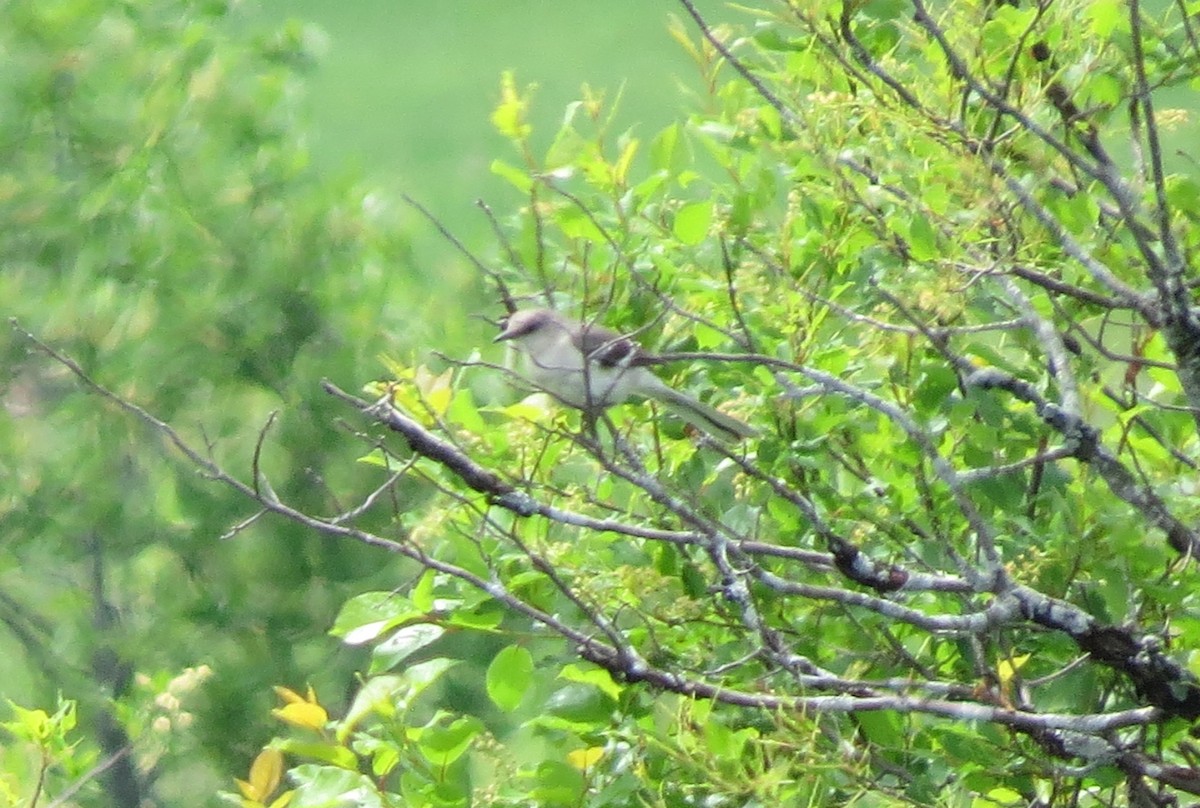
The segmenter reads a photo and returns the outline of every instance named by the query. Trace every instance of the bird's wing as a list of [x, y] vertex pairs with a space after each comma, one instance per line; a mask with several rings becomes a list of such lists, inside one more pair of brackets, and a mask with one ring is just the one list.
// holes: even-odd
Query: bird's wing
[[617, 333], [602, 327], [584, 324], [572, 334], [572, 343], [589, 359], [598, 363], [601, 367], [634, 366], [649, 364], [646, 360], [646, 355], [638, 344], [632, 340]]

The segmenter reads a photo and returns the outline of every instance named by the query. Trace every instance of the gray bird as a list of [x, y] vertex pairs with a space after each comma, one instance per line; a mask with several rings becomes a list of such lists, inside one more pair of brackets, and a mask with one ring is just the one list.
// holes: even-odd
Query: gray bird
[[506, 320], [502, 331], [493, 341], [508, 341], [520, 351], [524, 359], [522, 373], [531, 383], [568, 405], [593, 414], [622, 403], [633, 395], [657, 400], [684, 420], [716, 437], [733, 441], [756, 436], [758, 431], [743, 422], [667, 385], [650, 371], [654, 358], [632, 340], [602, 327], [581, 323], [548, 309], [527, 309], [514, 312]]

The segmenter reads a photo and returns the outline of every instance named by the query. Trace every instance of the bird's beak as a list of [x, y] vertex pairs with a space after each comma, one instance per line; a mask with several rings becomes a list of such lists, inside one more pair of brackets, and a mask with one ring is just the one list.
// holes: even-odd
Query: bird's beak
[[507, 327], [503, 330], [493, 339], [493, 343], [504, 341], [510, 339], [512, 336]]

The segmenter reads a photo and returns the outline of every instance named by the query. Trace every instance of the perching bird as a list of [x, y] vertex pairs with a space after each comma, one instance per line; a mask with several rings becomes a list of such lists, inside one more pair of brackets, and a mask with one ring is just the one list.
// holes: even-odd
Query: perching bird
[[754, 428], [667, 385], [650, 371], [653, 358], [631, 339], [595, 325], [580, 323], [549, 309], [526, 309], [511, 313], [495, 341], [509, 341], [524, 354], [524, 374], [530, 382], [568, 405], [592, 414], [621, 403], [636, 395], [657, 400], [686, 421], [719, 438], [734, 440], [752, 437], [759, 433]]

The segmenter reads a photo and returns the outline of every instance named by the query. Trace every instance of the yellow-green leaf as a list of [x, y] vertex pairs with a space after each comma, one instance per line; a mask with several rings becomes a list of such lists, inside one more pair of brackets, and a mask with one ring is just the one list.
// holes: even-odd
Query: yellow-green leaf
[[491, 172], [497, 176], [507, 181], [523, 194], [527, 194], [533, 186], [533, 182], [528, 173], [499, 159], [494, 159], [490, 165]]
[[526, 95], [521, 95], [516, 86], [514, 74], [510, 71], [504, 71], [501, 81], [501, 98], [491, 116], [492, 123], [502, 135], [514, 140], [522, 140], [530, 134], [531, 128], [525, 118], [529, 103], [529, 92], [532, 88], [527, 88]]
[[637, 139], [630, 139], [625, 145], [620, 155], [614, 164], [612, 172], [614, 182], [619, 185], [624, 185], [628, 175], [629, 168], [638, 150], [639, 142]]
[[697, 245], [706, 238], [713, 218], [713, 207], [711, 202], [699, 201], [684, 205], [676, 214], [673, 226], [673, 233], [678, 240], [687, 245]]

